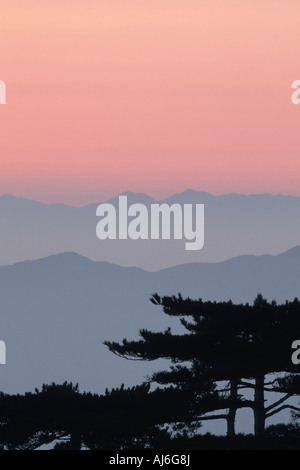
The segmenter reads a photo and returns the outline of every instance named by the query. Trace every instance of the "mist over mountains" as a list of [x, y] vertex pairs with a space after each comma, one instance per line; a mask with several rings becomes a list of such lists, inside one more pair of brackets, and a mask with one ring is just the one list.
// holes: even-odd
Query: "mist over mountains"
[[[214, 196], [208, 193], [187, 190], [183, 193], [174, 195], [160, 202], [186, 204], [205, 204], [205, 239], [203, 249], [198, 251], [185, 251], [185, 240], [99, 240], [96, 235], [96, 226], [99, 219], [95, 216], [98, 203], [78, 208], [61, 204], [45, 204], [8, 195], [0, 196], [0, 266], [30, 259], [37, 259], [67, 251], [72, 251], [96, 261], [105, 261], [124, 266], [135, 266], [152, 271], [191, 262], [217, 262], [241, 255], [248, 254], [260, 255], [265, 254], [277, 254], [300, 243], [300, 197], [285, 196], [228, 194], [223, 196]], [[158, 202], [143, 194], [125, 193], [128, 197], [128, 204], [141, 203], [149, 207], [151, 203]], [[107, 202], [115, 205], [119, 203], [117, 197]]]
[[[0, 197], [0, 340], [5, 341], [7, 349], [7, 364], [0, 367], [0, 390], [9, 393], [22, 393], [33, 390], [45, 383], [71, 381], [79, 384], [81, 390], [103, 393], [106, 388], [135, 385], [142, 382], [153, 371], [162, 369], [170, 364], [166, 361], [144, 362], [123, 360], [109, 352], [103, 344], [104, 340], [136, 339], [140, 328], [162, 331], [171, 326], [172, 330], [181, 333], [183, 329], [177, 318], [170, 318], [149, 301], [151, 294], [170, 295], [180, 293], [184, 296], [218, 301], [227, 300], [252, 303], [258, 292], [268, 299], [283, 302], [300, 296], [300, 197], [261, 195], [245, 196], [236, 194], [217, 196], [189, 190], [160, 202], [205, 205], [205, 247], [199, 251], [188, 251], [184, 249], [185, 240], [98, 240], [96, 233], [98, 203], [79, 208], [58, 204], [51, 205], [7, 195]], [[148, 207], [156, 201], [143, 194], [126, 193], [129, 204], [142, 203]], [[117, 197], [108, 202], [117, 206]], [[245, 415], [244, 423], [249, 423], [249, 416]]]
[[101, 392], [107, 387], [117, 386], [124, 382], [127, 386], [139, 383], [153, 370], [162, 368], [163, 360], [156, 364], [124, 360], [113, 355], [102, 344], [104, 340], [137, 339], [139, 328], [146, 328], [160, 331], [170, 326], [178, 332], [182, 331], [178, 319], [169, 317], [149, 301], [151, 294], [171, 295], [180, 292], [185, 296], [207, 300], [228, 300], [252, 303], [259, 291], [269, 300], [275, 299], [280, 302], [300, 296], [300, 246], [277, 256], [243, 256], [219, 263], [192, 263], [155, 272], [150, 272], [137, 268], [122, 267], [104, 262], [95, 262], [74, 253], [65, 253], [34, 261], [28, 261], [9, 266], [0, 267], [0, 339], [6, 342], [7, 350], [7, 366], [1, 366], [1, 390], [12, 393], [28, 391], [47, 383], [68, 380], [79, 383], [82, 390]]

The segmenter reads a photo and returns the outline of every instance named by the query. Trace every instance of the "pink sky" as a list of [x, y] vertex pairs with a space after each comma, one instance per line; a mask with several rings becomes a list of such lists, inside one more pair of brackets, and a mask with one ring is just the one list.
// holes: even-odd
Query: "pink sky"
[[127, 190], [147, 193], [158, 198], [190, 188], [217, 194], [232, 192], [300, 195], [300, 105], [296, 106], [291, 103], [291, 83], [300, 77], [299, 59], [300, 55], [299, 29], [300, 5], [299, 0], [150, 0], [53, 0], [49, 2], [38, 0], [0, 0], [0, 78], [7, 84], [7, 104], [0, 107], [0, 194], [7, 193], [48, 202], [64, 202], [78, 205], [105, 199]]

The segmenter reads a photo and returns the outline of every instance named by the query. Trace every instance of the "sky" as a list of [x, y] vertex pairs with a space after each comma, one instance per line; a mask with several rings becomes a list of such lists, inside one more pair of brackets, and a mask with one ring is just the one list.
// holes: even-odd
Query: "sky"
[[144, 192], [158, 199], [189, 188], [216, 194], [235, 193], [263, 193], [300, 195], [300, 141], [299, 136], [300, 106], [291, 103], [292, 82], [300, 78], [299, 60], [300, 52], [299, 31], [300, 3], [296, 0], [132, 0], [0, 0], [0, 79], [6, 82], [8, 103], [0, 106], [0, 194], [7, 193], [47, 202], [61, 202], [77, 205], [103, 200], [125, 191]]

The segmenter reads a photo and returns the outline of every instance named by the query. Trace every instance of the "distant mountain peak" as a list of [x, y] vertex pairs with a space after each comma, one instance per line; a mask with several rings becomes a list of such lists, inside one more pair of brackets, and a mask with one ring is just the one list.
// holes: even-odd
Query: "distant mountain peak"
[[[196, 262], [186, 263], [153, 271], [152, 273], [167, 271], [172, 270], [176, 270], [179, 268], [187, 268], [192, 266], [201, 268], [201, 266], [218, 266], [225, 265], [233, 262], [234, 264], [244, 262], [248, 260], [254, 261], [259, 260], [264, 260], [268, 258], [278, 258], [276, 259], [284, 258], [288, 260], [292, 258], [300, 259], [300, 244], [281, 253], [274, 255], [267, 254], [257, 255], [249, 254], [236, 256], [219, 262]], [[134, 266], [123, 266], [118, 264], [105, 261], [95, 261], [87, 257], [72, 251], [63, 252], [54, 254], [41, 258], [23, 261], [14, 264], [13, 266], [31, 263], [49, 263], [68, 264], [72, 263], [83, 264], [87, 263], [96, 265], [111, 266], [126, 270], [138, 270], [148, 272], [147, 270]]]
[[18, 199], [17, 197], [11, 194], [6, 193], [2, 195], [0, 197], [2, 199]]
[[189, 188], [180, 193], [182, 195], [187, 195], [185, 194], [192, 195], [197, 195], [214, 196], [210, 193], [205, 191], [202, 191], [196, 190]]
[[248, 198], [264, 198], [268, 199], [287, 198], [296, 200], [300, 200], [300, 196], [296, 196], [280, 194], [263, 193], [255, 194], [227, 193], [216, 195], [211, 193], [190, 188], [188, 188], [181, 192], [172, 194], [161, 199], [155, 198], [143, 192], [125, 191], [113, 197], [92, 203], [78, 206], [74, 206], [71, 204], [67, 204], [59, 202], [46, 203], [38, 200], [24, 197], [19, 197], [9, 193], [5, 193], [0, 196], [0, 200], [7, 201], [23, 202], [48, 206], [59, 206], [68, 207], [74, 209], [83, 209], [87, 207], [95, 206], [104, 202], [110, 202], [112, 203], [118, 200], [119, 196], [127, 196], [129, 200], [148, 203], [163, 202], [180, 199], [195, 199], [199, 200], [200, 197], [207, 199], [209, 198], [214, 199], [224, 198], [229, 199], [235, 198], [239, 199]]

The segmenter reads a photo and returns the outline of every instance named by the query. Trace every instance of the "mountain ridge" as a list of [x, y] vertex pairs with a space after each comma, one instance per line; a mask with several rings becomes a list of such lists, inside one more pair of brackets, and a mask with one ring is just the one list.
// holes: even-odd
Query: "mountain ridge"
[[[0, 197], [0, 266], [12, 264], [29, 259], [37, 259], [64, 252], [74, 252], [96, 261], [104, 261], [124, 266], [135, 266], [149, 271], [153, 271], [192, 262], [218, 262], [245, 254], [253, 255], [278, 254], [300, 243], [300, 197], [263, 195], [237, 195], [215, 196], [192, 190], [187, 190], [179, 195], [174, 195], [160, 202], [186, 204], [204, 204], [204, 247], [200, 250], [186, 251], [185, 240], [140, 240], [99, 240], [96, 235], [96, 228], [99, 218], [95, 213], [99, 203], [78, 208], [71, 206], [56, 204], [47, 205], [39, 202], [7, 196]], [[128, 206], [134, 203], [144, 203], [148, 209], [154, 200], [145, 195], [127, 192]], [[106, 202], [114, 205], [118, 212], [118, 197]]]
[[299, 255], [300, 260], [300, 245], [295, 246], [277, 254], [264, 254], [260, 255], [248, 254], [241, 255], [217, 262], [198, 262], [184, 263], [166, 268], [159, 269], [155, 271], [151, 271], [135, 266], [123, 266], [116, 263], [110, 263], [112, 262], [94, 260], [88, 257], [73, 251], [69, 251], [58, 253], [35, 259], [30, 259], [22, 261], [19, 261], [13, 264], [0, 266], [0, 269], [17, 266], [22, 264], [47, 262], [47, 260], [60, 259], [67, 259], [83, 260], [89, 263], [95, 263], [99, 265], [108, 266], [108, 265], [123, 269], [133, 269], [143, 271], [149, 273], [149, 272], [154, 273], [175, 269], [179, 267], [210, 265], [215, 265], [244, 260], [253, 259], [258, 259], [279, 258], [277, 257], [285, 258], [292, 255]]
[[251, 198], [269, 197], [274, 198], [281, 198], [300, 199], [300, 196], [296, 196], [287, 194], [257, 193], [252, 193], [246, 194], [233, 192], [216, 195], [206, 191], [195, 190], [190, 188], [181, 192], [172, 194], [161, 199], [159, 198], [155, 198], [143, 192], [125, 191], [115, 196], [94, 202], [89, 203], [78, 206], [61, 202], [46, 202], [35, 199], [17, 196], [9, 193], [4, 193], [0, 196], [0, 200], [13, 201], [19, 201], [30, 202], [48, 206], [64, 206], [70, 208], [80, 209], [98, 205], [102, 203], [109, 203], [115, 200], [120, 196], [137, 197], [145, 198], [154, 203], [161, 203], [166, 202], [172, 199], [186, 196], [190, 196], [218, 198], [228, 198], [232, 197]]

